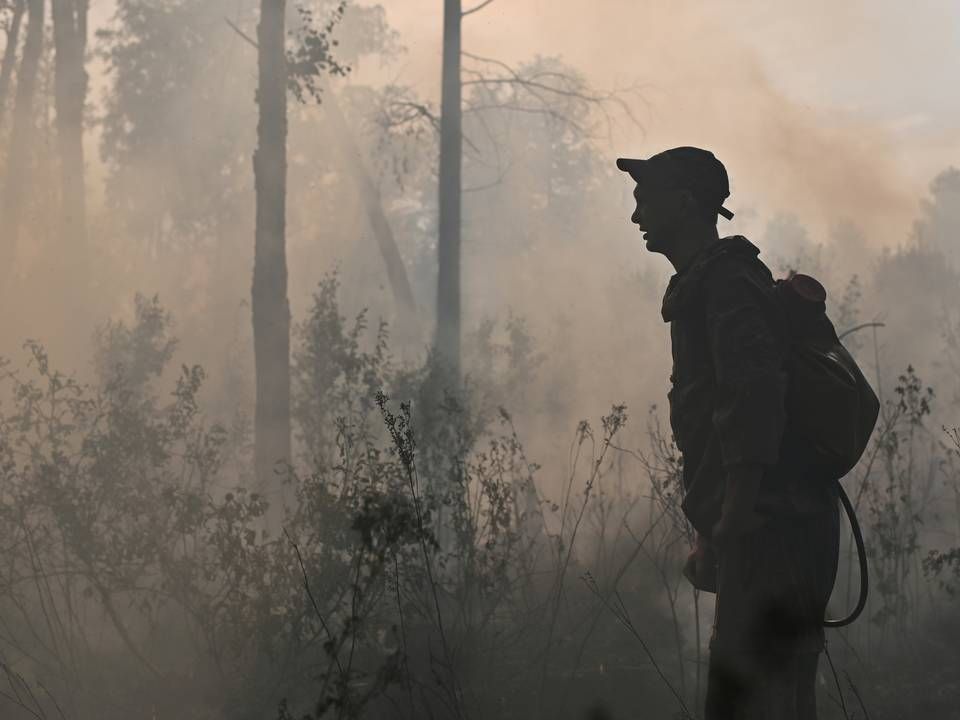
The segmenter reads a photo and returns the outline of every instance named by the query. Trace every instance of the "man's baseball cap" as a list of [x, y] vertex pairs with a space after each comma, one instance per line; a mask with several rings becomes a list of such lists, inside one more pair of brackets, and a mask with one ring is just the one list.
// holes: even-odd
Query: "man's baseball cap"
[[683, 188], [687, 189], [702, 202], [715, 205], [718, 213], [730, 221], [735, 215], [723, 206], [723, 202], [730, 195], [728, 177], [724, 166], [711, 152], [698, 148], [685, 146], [667, 150], [645, 159], [621, 158], [617, 160], [617, 168], [628, 173], [640, 185]]

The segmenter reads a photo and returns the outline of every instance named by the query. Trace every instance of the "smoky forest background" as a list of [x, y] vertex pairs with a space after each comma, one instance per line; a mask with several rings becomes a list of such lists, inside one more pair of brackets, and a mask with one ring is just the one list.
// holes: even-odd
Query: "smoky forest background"
[[[867, 612], [852, 627], [830, 631], [818, 681], [823, 718], [960, 718], [960, 221], [959, 125], [946, 112], [939, 56], [960, 19], [949, 10], [882, 3], [739, 3], [488, 0], [0, 0], [0, 718], [236, 720], [330, 718], [695, 718], [701, 708], [714, 597], [694, 591], [679, 573], [693, 537], [679, 507], [681, 462], [664, 411], [671, 355], [659, 303], [670, 272], [662, 257], [646, 255], [630, 222], [632, 187], [612, 161], [689, 143], [713, 149], [731, 171], [735, 220], [720, 231], [750, 236], [775, 273], [806, 272], [828, 287], [830, 316], [882, 398], [881, 418], [865, 457], [843, 482], [864, 528], [872, 582]], [[854, 545], [846, 530], [831, 611], [837, 617], [854, 604], [859, 588]]]

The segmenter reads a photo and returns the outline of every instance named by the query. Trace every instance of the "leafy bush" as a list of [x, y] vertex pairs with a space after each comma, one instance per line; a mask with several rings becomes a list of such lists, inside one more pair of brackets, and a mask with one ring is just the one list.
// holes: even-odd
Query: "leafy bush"
[[[577, 716], [602, 695], [605, 709], [628, 716], [640, 701], [651, 711], [689, 716], [703, 698], [703, 629], [711, 602], [685, 585], [679, 570], [693, 534], [680, 509], [682, 460], [652, 407], [643, 450], [627, 447], [627, 408], [615, 405], [596, 430], [585, 420], [577, 426], [557, 498], [547, 498], [510, 413], [500, 404], [531, 380], [540, 356], [522, 321], [511, 318], [502, 334], [489, 322], [475, 337], [473, 372], [455, 392], [443, 387], [436, 367], [401, 367], [390, 355], [386, 325], [369, 330], [364, 312], [348, 323], [339, 309], [335, 274], [321, 281], [308, 317], [298, 326], [294, 353], [295, 417], [300, 456], [285, 481], [295, 501], [282, 513], [279, 531], [267, 531], [269, 496], [251, 491], [242, 472], [250, 431], [240, 416], [230, 428], [205, 420], [200, 399], [206, 374], [198, 365], [167, 372], [177, 344], [171, 319], [156, 299], [136, 298], [134, 323], [108, 322], [97, 332], [96, 381], [88, 385], [56, 371], [42, 346], [27, 342], [28, 366], [18, 370], [4, 361], [0, 375], [0, 541], [7, 550], [0, 585], [0, 640], [7, 683], [24, 716], [63, 713], [67, 717], [121, 718], [147, 711], [158, 718], [368, 718]], [[936, 608], [931, 585], [920, 586], [924, 521], [936, 506], [929, 468], [939, 457], [925, 425], [934, 395], [908, 367], [884, 411], [876, 438], [856, 477], [856, 500], [865, 515], [874, 586], [869, 627], [847, 638], [875, 651], [875, 657], [913, 636], [932, 642], [919, 602]], [[957, 567], [955, 548], [928, 553], [923, 568], [928, 579], [951, 587], [947, 572]], [[864, 669], [867, 696], [882, 697], [882, 684]]]

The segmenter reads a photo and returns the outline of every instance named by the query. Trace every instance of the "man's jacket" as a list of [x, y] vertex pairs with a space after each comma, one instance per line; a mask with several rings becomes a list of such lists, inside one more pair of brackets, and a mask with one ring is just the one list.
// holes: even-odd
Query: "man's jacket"
[[671, 278], [663, 300], [662, 316], [671, 326], [673, 366], [669, 396], [670, 420], [676, 443], [683, 456], [684, 511], [696, 529], [706, 536], [719, 518], [726, 470], [739, 464], [759, 464], [766, 467], [757, 509], [770, 514], [804, 513], [824, 507], [831, 502], [826, 482], [812, 476], [803, 440], [789, 429], [785, 413], [787, 332], [771, 272], [758, 257], [760, 250], [741, 235], [722, 239], [704, 249], [688, 267]]

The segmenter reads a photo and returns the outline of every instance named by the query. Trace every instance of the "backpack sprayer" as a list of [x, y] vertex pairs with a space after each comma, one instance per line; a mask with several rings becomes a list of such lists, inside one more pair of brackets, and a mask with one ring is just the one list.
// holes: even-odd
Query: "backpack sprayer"
[[852, 503], [839, 482], [859, 461], [866, 447], [879, 415], [879, 400], [855, 361], [843, 345], [826, 313], [826, 291], [820, 283], [810, 276], [792, 273], [787, 278], [776, 282], [776, 294], [785, 313], [789, 342], [787, 369], [789, 384], [786, 400], [787, 414], [795, 428], [810, 442], [814, 450], [814, 464], [837, 482], [839, 497], [848, 517], [857, 547], [860, 572], [860, 594], [854, 610], [843, 619], [824, 619], [824, 626], [838, 628], [852, 623], [864, 610], [868, 593], [868, 566], [862, 534]]

